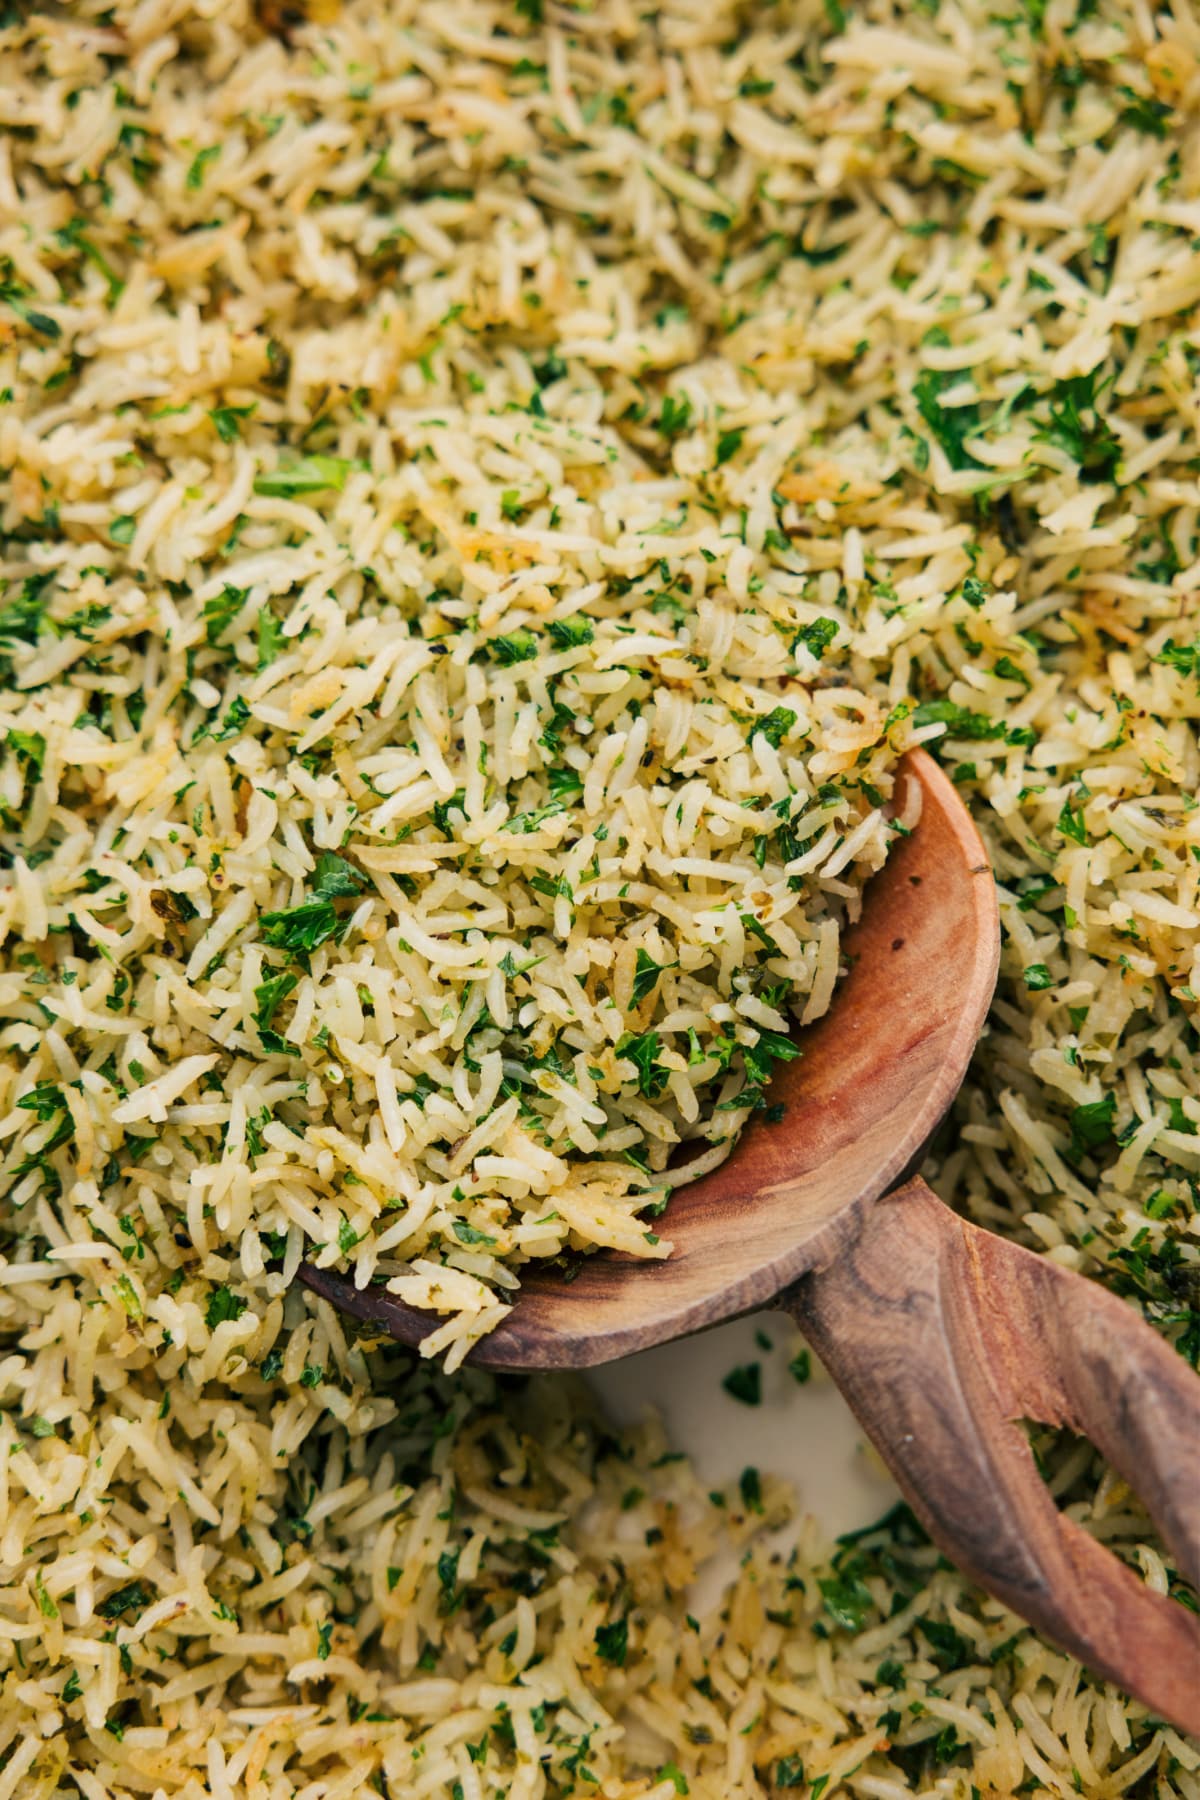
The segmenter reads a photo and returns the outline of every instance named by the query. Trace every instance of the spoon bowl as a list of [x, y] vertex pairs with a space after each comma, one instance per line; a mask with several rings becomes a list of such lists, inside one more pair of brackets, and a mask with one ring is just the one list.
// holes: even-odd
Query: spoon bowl
[[[770, 1085], [770, 1101], [786, 1108], [778, 1124], [753, 1121], [727, 1161], [705, 1177], [674, 1191], [661, 1228], [675, 1246], [669, 1259], [652, 1262], [613, 1252], [588, 1255], [566, 1283], [560, 1269], [526, 1265], [514, 1310], [471, 1353], [473, 1364], [506, 1370], [598, 1365], [768, 1304], [803, 1273], [836, 1255], [860, 1209], [874, 1201], [917, 1159], [961, 1083], [985, 1017], [997, 970], [1000, 927], [987, 857], [966, 808], [932, 759], [920, 753], [907, 759], [898, 782], [919, 784], [923, 794], [919, 828], [896, 841], [882, 870], [871, 881], [861, 918], [844, 939], [848, 969], [824, 1018], [800, 1036], [801, 1056], [778, 1070]], [[372, 1288], [362, 1294], [366, 1315], [415, 1346], [438, 1322]], [[350, 1298], [321, 1270], [307, 1269], [301, 1278], [341, 1306]]]

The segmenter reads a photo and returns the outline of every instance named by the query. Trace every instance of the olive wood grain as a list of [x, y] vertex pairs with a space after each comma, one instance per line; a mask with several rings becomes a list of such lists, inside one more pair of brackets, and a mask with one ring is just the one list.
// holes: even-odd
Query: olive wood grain
[[1156, 1594], [1081, 1527], [1058, 1512], [1016, 1420], [1031, 1419], [1084, 1433], [1144, 1500], [1186, 1579], [1200, 1587], [1200, 1384], [1177, 1353], [1123, 1302], [1083, 1277], [956, 1217], [916, 1178], [858, 1216], [854, 1238], [828, 1266], [807, 1276], [784, 1300], [932, 1537], [960, 1569], [1053, 1640], [1185, 1730], [1200, 1734], [1200, 1618], [1177, 1601]]

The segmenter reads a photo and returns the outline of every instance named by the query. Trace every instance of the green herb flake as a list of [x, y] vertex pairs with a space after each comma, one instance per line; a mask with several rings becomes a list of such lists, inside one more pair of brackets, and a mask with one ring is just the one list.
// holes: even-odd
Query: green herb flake
[[241, 440], [241, 421], [251, 418], [256, 409], [255, 402], [244, 406], [226, 406], [210, 409], [208, 415], [221, 441], [229, 446]]
[[59, 1616], [59, 1608], [45, 1587], [42, 1571], [39, 1567], [35, 1572], [34, 1579], [34, 1593], [38, 1609], [42, 1617], [48, 1620], [56, 1620]]
[[205, 1321], [210, 1331], [222, 1323], [239, 1319], [247, 1309], [248, 1302], [227, 1286], [223, 1285], [214, 1289], [209, 1298], [205, 1314]]
[[947, 738], [980, 741], [1005, 737], [1005, 727], [1003, 722], [964, 708], [946, 699], [923, 702], [912, 713], [910, 722], [919, 727], [935, 724], [945, 724]]
[[739, 427], [722, 432], [718, 438], [716, 449], [716, 463], [718, 467], [722, 466], [736, 455], [741, 446], [744, 435], [744, 428]]
[[1087, 1152], [1107, 1145], [1113, 1138], [1112, 1128], [1116, 1107], [1116, 1096], [1110, 1093], [1098, 1102], [1086, 1103], [1073, 1108], [1069, 1118], [1072, 1153], [1077, 1157]]
[[747, 1466], [743, 1470], [739, 1479], [739, 1490], [743, 1506], [749, 1512], [761, 1515], [764, 1511], [761, 1490], [761, 1479], [758, 1469], [752, 1466]]
[[1173, 639], [1167, 640], [1163, 647], [1153, 658], [1154, 662], [1172, 669], [1181, 676], [1190, 676], [1200, 682], [1200, 637], [1186, 645], [1177, 645]]
[[347, 459], [323, 455], [315, 455], [261, 474], [254, 481], [254, 493], [264, 497], [291, 498], [343, 489], [348, 474], [355, 465]]
[[1064, 804], [1056, 821], [1057, 827], [1063, 836], [1081, 845], [1086, 845], [1089, 841], [1087, 828], [1082, 808], [1068, 799]]
[[494, 1248], [499, 1240], [464, 1221], [456, 1219], [452, 1223], [452, 1229], [461, 1244], [472, 1246], [478, 1245], [488, 1248]]
[[625, 1667], [628, 1646], [628, 1619], [622, 1619], [599, 1627], [594, 1634], [594, 1641], [596, 1652], [603, 1661], [615, 1667]]
[[289, 971], [269, 976], [254, 988], [256, 1004], [253, 1019], [264, 1047], [268, 1052], [290, 1054], [293, 1049], [272, 1028], [272, 1022], [279, 1005], [297, 985], [298, 977]]
[[794, 644], [803, 644], [817, 662], [821, 660], [825, 651], [833, 644], [839, 629], [838, 621], [823, 615], [800, 630]]
[[917, 1621], [918, 1627], [929, 1643], [934, 1652], [934, 1657], [943, 1673], [969, 1664], [974, 1658], [974, 1651], [969, 1641], [947, 1622], [923, 1618]]
[[678, 963], [662, 964], [656, 963], [647, 952], [640, 948], [636, 951], [636, 965], [632, 988], [632, 1002], [635, 1007], [639, 1006], [653, 991], [661, 974], [667, 970], [676, 967]]
[[257, 622], [257, 670], [268, 666], [282, 654], [287, 642], [282, 625], [267, 605], [259, 611]]
[[538, 654], [538, 643], [535, 634], [527, 628], [522, 628], [512, 633], [490, 640], [488, 647], [493, 659], [502, 666], [510, 666], [536, 658]]
[[826, 1611], [835, 1624], [847, 1631], [857, 1633], [863, 1629], [873, 1604], [871, 1592], [854, 1573], [847, 1571], [820, 1580], [818, 1584]]
[[957, 470], [977, 468], [979, 464], [966, 448], [966, 441], [980, 432], [979, 406], [970, 403], [948, 407], [943, 405], [941, 396], [949, 389], [962, 385], [963, 377], [958, 372], [926, 370], [916, 378], [913, 391], [920, 415], [943, 450], [952, 469]]
[[29, 306], [26, 297], [30, 290], [17, 282], [9, 280], [0, 281], [0, 303], [6, 304], [15, 315], [34, 332], [52, 342], [61, 338], [61, 328], [55, 320], [38, 310]]
[[207, 167], [221, 156], [221, 148], [219, 144], [206, 147], [197, 152], [188, 168], [184, 184], [189, 192], [197, 192], [203, 187]]
[[151, 1588], [140, 1581], [135, 1581], [122, 1587], [96, 1606], [95, 1610], [99, 1617], [111, 1622], [126, 1620], [126, 1615], [133, 1615], [127, 1622], [133, 1622], [152, 1603], [153, 1595]]
[[129, 1318], [136, 1322], [141, 1321], [144, 1316], [142, 1305], [136, 1289], [127, 1275], [120, 1275], [114, 1284], [116, 1293], [122, 1307]]
[[1050, 398], [1048, 423], [1035, 436], [1035, 441], [1055, 445], [1076, 463], [1082, 480], [1089, 483], [1112, 479], [1121, 460], [1120, 442], [1098, 409], [1097, 379], [1094, 371], [1087, 375], [1073, 377], [1057, 383]]
[[566, 619], [549, 621], [546, 626], [547, 632], [555, 646], [560, 649], [568, 649], [590, 644], [594, 638], [594, 627], [590, 620], [580, 615], [574, 615]]
[[669, 439], [680, 435], [687, 430], [692, 415], [692, 404], [690, 398], [685, 394], [674, 395], [666, 394], [663, 399], [657, 426], [659, 433]]
[[314, 897], [324, 902], [340, 897], [352, 897], [357, 895], [365, 885], [367, 879], [355, 867], [342, 857], [332, 852], [324, 852], [318, 858], [316, 869], [311, 885]]
[[259, 920], [264, 940], [272, 946], [305, 956], [341, 932], [342, 922], [328, 899], [316, 899], [290, 908], [262, 913]]
[[638, 1091], [646, 1099], [657, 1099], [666, 1086], [668, 1077], [666, 1069], [657, 1061], [662, 1041], [656, 1032], [651, 1031], [638, 1035], [624, 1033], [616, 1045], [616, 1055], [633, 1063]]
[[761, 1406], [762, 1394], [761, 1365], [756, 1360], [743, 1365], [735, 1366], [723, 1379], [721, 1384], [725, 1392], [741, 1404], [752, 1407]]
[[796, 722], [797, 716], [793, 710], [785, 707], [776, 707], [769, 713], [754, 722], [753, 736], [762, 735], [772, 747], [778, 749]]
[[1127, 101], [1119, 115], [1120, 123], [1142, 134], [1162, 140], [1168, 136], [1173, 120], [1173, 107], [1151, 95], [1143, 95], [1124, 85], [1120, 91]]
[[237, 617], [248, 597], [248, 590], [239, 589], [227, 583], [223, 587], [220, 594], [204, 601], [203, 611], [206, 642], [211, 646], [216, 646], [225, 632]]

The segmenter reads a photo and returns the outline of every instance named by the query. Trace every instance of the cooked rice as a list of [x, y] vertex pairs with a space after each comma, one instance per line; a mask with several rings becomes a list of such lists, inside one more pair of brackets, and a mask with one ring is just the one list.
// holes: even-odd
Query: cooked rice
[[[630, 378], [696, 356], [698, 331], [670, 306], [654, 321], [631, 312], [627, 273], [495, 181], [464, 220], [462, 199], [439, 193], [394, 231], [361, 196], [392, 183], [343, 154], [330, 213], [309, 201], [320, 172], [304, 76], [270, 38], [219, 81], [192, 57], [161, 58], [165, 13], [130, 15], [130, 78], [154, 86], [103, 152], [112, 198], [72, 217], [53, 157], [21, 164], [45, 236], [38, 270], [14, 245], [11, 273], [38, 297], [68, 256], [81, 279], [68, 305], [22, 335], [3, 452], [14, 467], [15, 518], [56, 507], [59, 536], [13, 546], [7, 574], [27, 626], [4, 721], [37, 751], [15, 754], [13, 802], [29, 809], [5, 901], [11, 937], [45, 964], [47, 1012], [91, 1033], [87, 1055], [63, 1069], [58, 1036], [27, 1032], [28, 1082], [81, 1078], [94, 1183], [116, 1216], [131, 1216], [149, 1185], [202, 1258], [218, 1250], [205, 1208], [240, 1247], [238, 1273], [251, 1288], [275, 1262], [279, 1293], [304, 1252], [450, 1317], [424, 1344], [453, 1365], [506, 1310], [521, 1262], [599, 1246], [660, 1258], [671, 1248], [645, 1221], [662, 1207], [673, 1146], [698, 1139], [697, 1174], [727, 1155], [791, 1026], [827, 1008], [838, 968], [838, 926], [886, 852], [892, 742], [878, 700], [824, 667], [851, 621], [808, 587], [770, 503], [804, 430], [737, 376], [696, 370], [658, 401], [679, 448], [663, 457]], [[436, 121], [461, 104], [413, 73], [401, 39], [382, 44], [356, 157], [399, 112]], [[11, 1146], [17, 1206], [38, 1194], [47, 1121], [25, 1114]], [[362, 16], [335, 54], [374, 60], [381, 21]], [[124, 220], [135, 212], [141, 248], [119, 284]], [[66, 355], [80, 364], [47, 407], [43, 387]], [[241, 247], [225, 281], [213, 232]]]
[[[1194, 11], [1097, 0], [838, 5], [543, 6], [542, 0], [309, 0], [310, 22], [272, 0], [83, 0], [66, 9], [0, 5], [0, 443], [3, 489], [3, 1160], [0, 1795], [617, 1796], [1055, 1792], [1200, 1796], [1200, 1751], [1088, 1677], [963, 1583], [899, 1519], [830, 1566], [810, 1531], [782, 1563], [756, 1538], [722, 1608], [692, 1624], [685, 1589], [707, 1551], [786, 1513], [786, 1495], [752, 1471], [717, 1508], [653, 1436], [614, 1441], [567, 1383], [495, 1384], [369, 1348], [290, 1284], [302, 1255], [348, 1266], [442, 1316], [426, 1347], [453, 1367], [510, 1303], [523, 1261], [599, 1245], [667, 1255], [672, 1147], [687, 1138], [718, 1162], [753, 1109], [790, 1025], [829, 1006], [841, 927], [886, 851], [895, 756], [934, 740], [990, 842], [1007, 936], [993, 1026], [934, 1161], [945, 1197], [1125, 1291], [1200, 1361], [1197, 742], [1200, 36]], [[1042, 1445], [1058, 1489], [1159, 1588], [1183, 1593], [1125, 1490], [1077, 1448]]]

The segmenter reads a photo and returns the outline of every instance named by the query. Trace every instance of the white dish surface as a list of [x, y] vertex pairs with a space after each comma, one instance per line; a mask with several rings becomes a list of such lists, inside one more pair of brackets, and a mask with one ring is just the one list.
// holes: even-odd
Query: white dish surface
[[[866, 1445], [860, 1428], [833, 1383], [819, 1369], [803, 1386], [789, 1373], [788, 1362], [803, 1342], [784, 1313], [764, 1312], [739, 1319], [702, 1334], [658, 1347], [591, 1372], [589, 1380], [611, 1416], [622, 1425], [634, 1425], [651, 1409], [661, 1414], [674, 1447], [689, 1454], [702, 1479], [713, 1487], [735, 1481], [747, 1464], [789, 1479], [797, 1492], [799, 1515], [813, 1515], [831, 1537], [873, 1523], [895, 1503], [899, 1492]], [[728, 1395], [721, 1383], [733, 1368], [755, 1361], [761, 1366], [761, 1405], [748, 1405]], [[697, 1600], [712, 1600], [733, 1571], [733, 1554], [717, 1558], [699, 1585]], [[764, 1349], [758, 1335], [771, 1340], [772, 1349]]]

